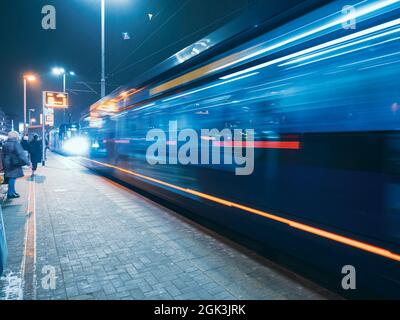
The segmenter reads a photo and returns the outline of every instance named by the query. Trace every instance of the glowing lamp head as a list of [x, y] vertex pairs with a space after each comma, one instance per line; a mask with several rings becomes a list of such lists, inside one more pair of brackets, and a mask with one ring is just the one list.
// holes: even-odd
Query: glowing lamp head
[[52, 69], [52, 73], [57, 76], [63, 75], [65, 72], [66, 71], [62, 68], [56, 67]]
[[25, 75], [24, 78], [26, 80], [30, 82], [32, 82], [36, 81], [36, 76], [35, 76], [31, 74], [27, 74], [29, 75]]

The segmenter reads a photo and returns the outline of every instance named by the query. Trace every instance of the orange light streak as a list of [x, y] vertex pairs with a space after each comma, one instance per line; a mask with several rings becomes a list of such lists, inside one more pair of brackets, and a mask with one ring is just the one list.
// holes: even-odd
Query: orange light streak
[[365, 251], [390, 259], [400, 262], [400, 255], [383, 248], [372, 245], [337, 234], [301, 223], [266, 212], [233, 202], [217, 197], [190, 189], [181, 187], [147, 176], [140, 174], [136, 172], [105, 163], [100, 162], [87, 158], [82, 158], [84, 159], [100, 165], [118, 170], [143, 179], [149, 181], [184, 192], [226, 206], [235, 208], [273, 220], [287, 225], [293, 228], [344, 244]]

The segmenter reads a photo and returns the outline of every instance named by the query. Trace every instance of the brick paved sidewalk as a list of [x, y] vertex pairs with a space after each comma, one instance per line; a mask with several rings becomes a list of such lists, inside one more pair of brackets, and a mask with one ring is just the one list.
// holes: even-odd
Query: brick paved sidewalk
[[[25, 178], [16, 182], [22, 198], [3, 204], [3, 210], [10, 251], [10, 256], [6, 276], [0, 280], [0, 299], [202, 299], [317, 299], [336, 298], [333, 294], [279, 267], [183, 217], [105, 178], [99, 176], [68, 159], [50, 154], [46, 168], [40, 168], [35, 181]], [[54, 270], [56, 278], [54, 289], [51, 275]]]
[[2, 204], [2, 211], [3, 215], [9, 254], [8, 257], [7, 265], [2, 278], [0, 278], [0, 299], [7, 299], [14, 300], [23, 298], [22, 270], [21, 266], [24, 254], [25, 236], [25, 229], [27, 218], [27, 211], [28, 185], [27, 181], [21, 179], [17, 181], [16, 189], [20, 194], [22, 198], [11, 201], [6, 200], [7, 185], [0, 185], [0, 200]]

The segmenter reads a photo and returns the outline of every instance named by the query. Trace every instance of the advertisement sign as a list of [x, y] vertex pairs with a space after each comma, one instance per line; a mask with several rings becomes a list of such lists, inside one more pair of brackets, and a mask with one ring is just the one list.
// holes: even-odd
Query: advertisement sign
[[[54, 125], [54, 109], [50, 108], [44, 108], [45, 120], [45, 125], [53, 127]], [[42, 124], [42, 116], [41, 114], [40, 124]]]

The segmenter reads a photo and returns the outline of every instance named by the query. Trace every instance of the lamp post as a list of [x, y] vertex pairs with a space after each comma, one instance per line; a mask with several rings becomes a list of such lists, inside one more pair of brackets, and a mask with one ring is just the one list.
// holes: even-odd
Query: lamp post
[[[105, 0], [101, 0], [101, 81], [100, 79], [101, 87], [101, 98], [103, 98], [106, 94], [106, 85], [105, 64], [105, 31], [106, 7]], [[118, 0], [118, 2], [127, 2], [127, 0]], [[149, 17], [150, 21], [153, 16], [151, 13]], [[111, 1], [116, 3], [116, 0]]]
[[106, 85], [105, 66], [105, 12], [106, 14], [105, 0], [101, 0], [101, 98], [103, 98], [106, 94]]
[[63, 77], [63, 92], [66, 92], [66, 78], [65, 69], [63, 68], [55, 67], [52, 69], [52, 73], [57, 76], [58, 76], [62, 75]]
[[26, 135], [27, 131], [26, 125], [27, 111], [27, 82], [33, 82], [37, 79], [36, 78], [35, 76], [31, 74], [27, 74], [26, 76], [25, 74], [23, 78], [24, 82], [24, 119], [23, 130], [23, 134]]
[[[74, 71], [70, 71], [67, 73], [64, 68], [56, 67], [55, 66], [52, 70], [52, 73], [57, 76], [63, 75], [63, 92], [66, 93], [67, 91], [67, 87], [66, 82], [67, 78], [67, 74], [70, 76], [74, 76], [76, 75]], [[64, 110], [63, 117], [63, 122], [65, 122], [66, 114], [66, 110]]]
[[[52, 72], [55, 76], [59, 76], [62, 75], [63, 77], [63, 92], [66, 93], [67, 87], [66, 82], [67, 78], [67, 74], [64, 68], [56, 67], [55, 66], [52, 70]], [[75, 72], [69, 70], [68, 75], [73, 76], [75, 76]]]

